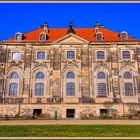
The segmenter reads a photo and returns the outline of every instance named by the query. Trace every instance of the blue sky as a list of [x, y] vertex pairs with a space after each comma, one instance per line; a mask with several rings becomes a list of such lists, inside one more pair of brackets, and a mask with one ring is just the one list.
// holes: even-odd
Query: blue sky
[[132, 36], [138, 39], [140, 39], [140, 3], [86, 3], [1, 3], [0, 6], [0, 14], [1, 18], [0, 23], [0, 40], [6, 40], [11, 37], [13, 37], [15, 33], [19, 31], [20, 32], [25, 33], [33, 30], [38, 28], [39, 26], [45, 22], [48, 22], [50, 28], [57, 28], [61, 27], [64, 28], [68, 27], [68, 23], [72, 21], [74, 23], [74, 27], [78, 28], [79, 27], [94, 27], [94, 23], [97, 21], [104, 25], [104, 27], [117, 32], [126, 31], [127, 31], [129, 36]]

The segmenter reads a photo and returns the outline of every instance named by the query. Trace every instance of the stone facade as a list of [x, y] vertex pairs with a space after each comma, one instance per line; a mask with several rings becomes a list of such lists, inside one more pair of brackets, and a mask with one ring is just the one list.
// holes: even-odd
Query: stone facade
[[[51, 42], [33, 41], [23, 41], [25, 40], [17, 41], [13, 40], [0, 42], [0, 115], [14, 115], [20, 113], [20, 115], [31, 114], [35, 111], [40, 109], [42, 114], [47, 113], [54, 117], [56, 111], [59, 118], [67, 118], [74, 114], [73, 118], [81, 118], [81, 114], [93, 114], [98, 116], [102, 113], [101, 109], [105, 113], [111, 103], [111, 109], [116, 110], [119, 115], [123, 115], [129, 113], [129, 105], [134, 104], [136, 105], [136, 109], [138, 112], [139, 108], [140, 82], [140, 42], [136, 40], [128, 40], [124, 41], [118, 40], [108, 41], [89, 41], [74, 33], [69, 33], [64, 36]], [[36, 94], [36, 83], [44, 83], [43, 94]], [[67, 83], [75, 83], [74, 88], [70, 95], [67, 90]], [[67, 79], [67, 72], [73, 72], [75, 75], [74, 79]], [[43, 59], [37, 59], [38, 52], [45, 52], [45, 55]], [[100, 51], [104, 52], [104, 57], [100, 59], [97, 58], [97, 53]], [[128, 52], [129, 50], [130, 58], [123, 58], [123, 51]], [[44, 78], [38, 79], [35, 76], [40, 72], [44, 73]], [[74, 52], [74, 56], [72, 59], [68, 59], [68, 51]], [[13, 59], [13, 54], [16, 52], [20, 53], [19, 59]], [[106, 87], [100, 87], [103, 92], [103, 97], [101, 91], [99, 94], [99, 84], [102, 83], [106, 85]], [[11, 78], [11, 74], [15, 72], [18, 73], [18, 78]], [[105, 78], [99, 78], [97, 75], [102, 72], [105, 74]], [[124, 75], [128, 71], [132, 77], [130, 78], [125, 78]], [[132, 83], [132, 87], [126, 89], [125, 83]], [[17, 87], [10, 87], [11, 83], [17, 84]], [[9, 92], [13, 93], [11, 96]]]

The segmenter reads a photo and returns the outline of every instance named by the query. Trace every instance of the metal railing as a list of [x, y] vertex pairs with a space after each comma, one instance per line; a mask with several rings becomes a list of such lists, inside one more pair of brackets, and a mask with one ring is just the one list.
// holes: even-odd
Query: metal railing
[[79, 98], [79, 103], [95, 103], [95, 100], [92, 98], [82, 97], [84, 98]]
[[6, 99], [0, 98], [0, 103], [13, 104], [18, 104], [23, 102], [23, 98], [4, 98]]

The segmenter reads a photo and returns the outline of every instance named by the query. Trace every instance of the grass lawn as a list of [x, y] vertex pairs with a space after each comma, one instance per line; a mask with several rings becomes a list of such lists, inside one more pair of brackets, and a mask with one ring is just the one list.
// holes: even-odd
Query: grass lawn
[[140, 125], [41, 125], [43, 126], [37, 125], [28, 125], [24, 126], [0, 126], [0, 137], [140, 137]]

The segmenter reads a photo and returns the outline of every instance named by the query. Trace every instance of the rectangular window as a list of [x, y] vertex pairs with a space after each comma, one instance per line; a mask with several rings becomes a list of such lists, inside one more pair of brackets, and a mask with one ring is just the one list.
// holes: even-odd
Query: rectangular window
[[67, 83], [66, 92], [67, 95], [75, 95], [75, 83]]
[[105, 55], [104, 51], [98, 51], [97, 54], [97, 59], [105, 59]]
[[106, 97], [106, 83], [98, 83], [98, 97]]
[[75, 59], [75, 51], [67, 51], [67, 59]]
[[44, 83], [36, 83], [35, 95], [43, 95], [44, 93]]
[[40, 60], [44, 60], [45, 58], [45, 52], [38, 52], [37, 55], [37, 59]]
[[123, 59], [130, 59], [130, 51], [123, 51], [122, 53]]
[[11, 83], [9, 87], [9, 96], [15, 96], [16, 98], [18, 91], [18, 84], [16, 83]]
[[125, 96], [133, 96], [133, 87], [132, 83], [126, 83], [124, 84], [125, 88]]
[[21, 53], [19, 52], [14, 52], [12, 55], [12, 59], [15, 60], [21, 60]]

